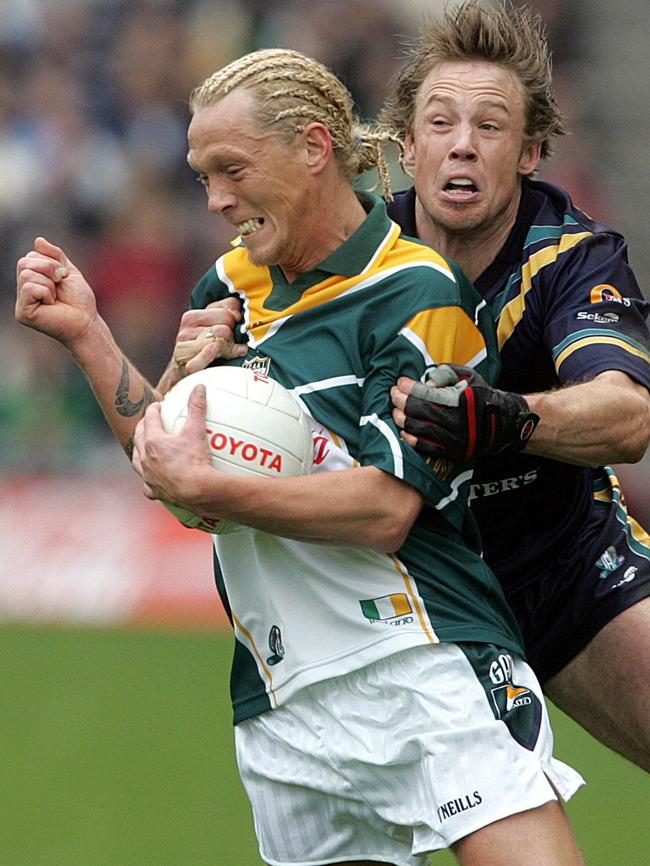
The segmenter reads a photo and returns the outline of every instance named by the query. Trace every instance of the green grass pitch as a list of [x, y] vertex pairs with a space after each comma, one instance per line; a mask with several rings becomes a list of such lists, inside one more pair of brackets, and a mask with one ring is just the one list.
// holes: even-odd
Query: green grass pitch
[[[248, 807], [235, 770], [228, 689], [231, 642], [230, 635], [162, 632], [23, 628], [0, 628], [0, 866], [260, 866]], [[650, 866], [650, 777], [602, 747], [559, 713], [553, 712], [558, 755], [581, 771], [589, 783], [567, 808], [589, 866]], [[433, 866], [450, 866], [454, 861], [447, 851], [433, 857]], [[526, 839], [513, 839], [513, 845], [526, 845]]]

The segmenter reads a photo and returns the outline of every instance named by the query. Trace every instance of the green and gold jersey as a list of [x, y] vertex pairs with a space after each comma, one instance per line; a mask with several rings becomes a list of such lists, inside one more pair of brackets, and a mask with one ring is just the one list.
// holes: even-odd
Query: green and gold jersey
[[251, 529], [214, 537], [218, 586], [235, 631], [236, 649], [231, 683], [236, 722], [285, 702], [299, 689], [316, 681], [342, 674], [409, 646], [442, 641], [480, 641], [495, 643], [522, 655], [519, 631], [491, 572], [482, 561], [473, 519], [466, 503], [473, 466], [438, 462], [433, 466], [402, 441], [391, 414], [390, 388], [401, 374], [423, 380], [432, 367], [445, 362], [472, 366], [491, 382], [498, 376], [498, 362], [493, 325], [486, 306], [461, 272], [425, 245], [402, 235], [378, 197], [363, 195], [368, 218], [348, 240], [314, 270], [287, 284], [280, 268], [253, 266], [243, 245], [221, 257], [194, 289], [191, 303], [196, 309], [233, 294], [241, 299], [245, 318], [237, 337], [248, 342], [249, 354], [242, 362], [276, 378], [300, 400], [313, 420], [315, 473], [372, 464], [414, 486], [424, 497], [425, 507], [402, 548], [393, 556], [361, 548], [304, 544]]

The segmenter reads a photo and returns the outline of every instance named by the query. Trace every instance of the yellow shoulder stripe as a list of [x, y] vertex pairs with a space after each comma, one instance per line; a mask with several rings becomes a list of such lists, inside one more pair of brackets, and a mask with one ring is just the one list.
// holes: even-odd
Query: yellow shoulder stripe
[[550, 245], [530, 256], [528, 260], [522, 268], [522, 272], [520, 293], [505, 306], [500, 315], [497, 327], [498, 344], [500, 349], [511, 336], [524, 315], [526, 304], [526, 296], [532, 287], [532, 280], [543, 267], [557, 260], [559, 255], [575, 246], [584, 239], [591, 236], [592, 232], [583, 232], [575, 234], [566, 234], [562, 236], [559, 243]]
[[620, 338], [603, 334], [602, 336], [592, 337], [586, 337], [571, 344], [559, 354], [555, 360], [555, 369], [559, 372], [561, 366], [571, 354], [580, 349], [590, 345], [613, 345], [623, 349], [630, 354], [634, 355], [646, 361], [648, 360], [648, 356], [646, 352], [636, 348]]
[[401, 333], [408, 338], [426, 354], [427, 363], [446, 363], [467, 365], [485, 355], [485, 341], [473, 320], [459, 307], [443, 307], [425, 310], [415, 315], [407, 324]]
[[281, 311], [270, 309], [265, 305], [273, 289], [269, 268], [254, 266], [248, 258], [247, 251], [242, 247], [232, 250], [217, 262], [219, 278], [243, 299], [245, 326], [250, 333], [252, 345], [257, 345], [272, 333], [293, 315], [326, 303], [349, 292], [365, 288], [393, 273], [419, 266], [433, 269], [455, 283], [455, 277], [445, 260], [431, 249], [418, 243], [399, 238], [399, 227], [395, 226], [387, 235], [368, 268], [352, 277], [344, 277], [334, 274], [305, 290], [298, 300]]

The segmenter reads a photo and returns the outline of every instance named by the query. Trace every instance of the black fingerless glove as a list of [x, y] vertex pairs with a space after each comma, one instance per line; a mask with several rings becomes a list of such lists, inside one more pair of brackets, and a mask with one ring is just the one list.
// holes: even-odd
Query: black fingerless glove
[[540, 417], [532, 412], [523, 396], [493, 388], [472, 368], [454, 365], [440, 365], [433, 370], [427, 384], [417, 382], [406, 402], [404, 431], [418, 438], [416, 449], [422, 453], [451, 460], [469, 461], [475, 457], [517, 451], [524, 447], [538, 423]]

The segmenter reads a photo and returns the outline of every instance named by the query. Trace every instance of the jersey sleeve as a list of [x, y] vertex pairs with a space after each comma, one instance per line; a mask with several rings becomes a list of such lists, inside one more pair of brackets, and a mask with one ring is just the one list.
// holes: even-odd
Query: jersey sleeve
[[558, 260], [558, 266], [545, 289], [547, 294], [544, 338], [551, 354], [557, 375], [563, 384], [588, 380], [607, 370], [617, 370], [627, 374], [636, 381], [650, 388], [650, 339], [646, 320], [650, 306], [644, 299], [627, 260], [627, 244], [619, 234], [601, 232], [587, 236]]
[[400, 375], [424, 381], [433, 366], [447, 363], [473, 367], [490, 381], [495, 381], [498, 371], [498, 359], [492, 319], [485, 304], [461, 274], [459, 281], [459, 303], [417, 309], [372, 357], [364, 383], [359, 462], [363, 465], [374, 465], [409, 483], [422, 494], [426, 502], [458, 530], [466, 521], [469, 487], [474, 464], [426, 459], [400, 438], [399, 430], [392, 417], [391, 387]]

